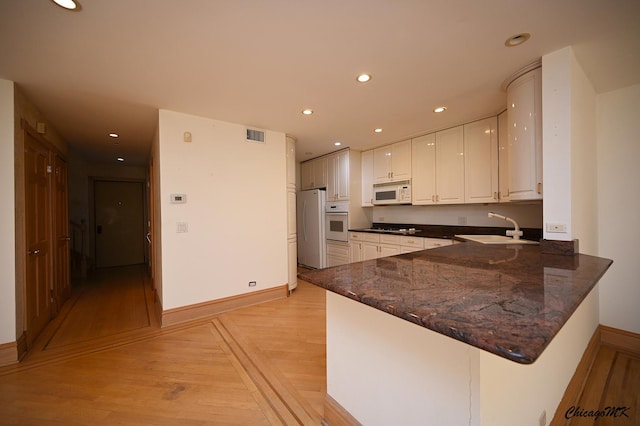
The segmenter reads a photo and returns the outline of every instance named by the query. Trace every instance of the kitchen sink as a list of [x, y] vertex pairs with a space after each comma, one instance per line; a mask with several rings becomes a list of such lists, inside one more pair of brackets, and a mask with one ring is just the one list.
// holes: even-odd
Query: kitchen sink
[[499, 235], [455, 235], [455, 237], [484, 244], [539, 244], [539, 242], [530, 240], [526, 240], [522, 239], [516, 240], [511, 237]]

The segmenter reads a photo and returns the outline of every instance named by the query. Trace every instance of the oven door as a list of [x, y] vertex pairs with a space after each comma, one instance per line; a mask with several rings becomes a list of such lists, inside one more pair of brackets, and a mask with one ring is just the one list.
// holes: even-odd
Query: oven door
[[348, 242], [348, 213], [325, 213], [325, 233], [327, 241], [328, 240]]

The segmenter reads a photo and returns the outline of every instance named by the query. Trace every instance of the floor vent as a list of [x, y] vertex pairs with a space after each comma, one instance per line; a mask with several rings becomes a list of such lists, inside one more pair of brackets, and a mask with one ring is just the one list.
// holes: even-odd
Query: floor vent
[[265, 143], [265, 132], [263, 131], [251, 129], [246, 129], [246, 137], [247, 141], [257, 142], [261, 143]]

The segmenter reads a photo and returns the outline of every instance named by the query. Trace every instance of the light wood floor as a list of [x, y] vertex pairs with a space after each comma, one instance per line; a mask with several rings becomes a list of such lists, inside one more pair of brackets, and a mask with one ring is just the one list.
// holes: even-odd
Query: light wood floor
[[[325, 290], [302, 281], [289, 298], [229, 312], [211, 319], [160, 329], [154, 314], [154, 298], [144, 269], [137, 267], [103, 269], [87, 284], [77, 287], [60, 314], [46, 329], [26, 358], [18, 365], [0, 368], [0, 425], [199, 425], [210, 424], [265, 425], [320, 425], [322, 420], [326, 381]], [[601, 344], [584, 388], [576, 399], [581, 409], [594, 410], [608, 406], [628, 406], [628, 418], [554, 418], [552, 425], [640, 425], [640, 353]], [[558, 407], [563, 413], [568, 407]]]
[[[584, 388], [575, 396], [573, 401], [559, 406], [551, 426], [560, 425], [579, 426], [596, 425], [603, 426], [607, 425], [618, 426], [629, 425], [640, 426], [640, 350], [631, 350], [605, 344], [601, 344], [598, 348], [589, 373], [584, 384]], [[598, 417], [588, 413], [598, 411], [602, 414]]]
[[301, 281], [289, 298], [225, 313], [212, 319], [160, 329], [153, 315], [153, 296], [142, 269], [132, 267], [104, 270], [89, 283], [78, 288], [59, 316], [44, 332], [26, 358], [18, 365], [0, 368], [0, 425], [69, 425], [73, 424], [170, 425], [235, 424], [240, 425], [321, 424], [326, 387], [325, 320], [325, 290]]

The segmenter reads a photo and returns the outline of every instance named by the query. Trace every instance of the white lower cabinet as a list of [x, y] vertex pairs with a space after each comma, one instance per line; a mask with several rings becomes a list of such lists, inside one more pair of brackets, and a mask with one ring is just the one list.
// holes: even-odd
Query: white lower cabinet
[[451, 240], [435, 238], [428, 238], [405, 235], [377, 234], [358, 232], [350, 232], [350, 262], [356, 262], [412, 252], [421, 250], [434, 248], [452, 244]]
[[350, 263], [350, 248], [349, 243], [337, 242], [326, 242], [326, 266], [328, 267], [337, 266]]
[[433, 238], [423, 238], [424, 242], [423, 241], [425, 250], [426, 249], [430, 249], [445, 246], [452, 245], [453, 241], [449, 239]]

